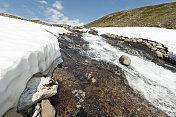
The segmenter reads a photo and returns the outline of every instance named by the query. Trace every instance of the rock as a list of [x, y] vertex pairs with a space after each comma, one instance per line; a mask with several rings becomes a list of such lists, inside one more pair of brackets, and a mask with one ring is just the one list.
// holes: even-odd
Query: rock
[[156, 51], [158, 49], [154, 47], [151, 48], [152, 51]]
[[138, 44], [139, 43], [142, 43], [144, 41], [141, 39], [137, 39]]
[[162, 46], [156, 46], [156, 48], [161, 49], [166, 49]]
[[98, 31], [93, 30], [95, 29], [89, 29], [91, 30], [87, 32], [94, 35], [98, 35]]
[[151, 43], [146, 43], [146, 45], [148, 48], [152, 48], [153, 47]]
[[116, 37], [116, 35], [108, 33], [106, 34], [108, 38], [112, 38], [115, 39]]
[[163, 53], [162, 53], [159, 51], [154, 52], [156, 53], [158, 57], [163, 58]]
[[161, 43], [157, 43], [156, 46], [158, 46], [162, 47], [163, 45]]
[[42, 117], [55, 117], [56, 111], [55, 109], [51, 104], [49, 100], [45, 99], [46, 100], [42, 100], [41, 106], [42, 108], [41, 113]]
[[15, 109], [13, 109], [15, 108], [11, 109], [5, 113], [6, 114], [2, 117], [23, 117], [21, 114], [17, 113]]
[[162, 49], [159, 50], [159, 51], [164, 54], [168, 53], [165, 51], [167, 50]]
[[27, 109], [38, 102], [45, 98], [48, 98], [56, 94], [57, 93], [58, 83], [50, 78], [51, 77], [33, 77], [35, 78], [31, 78], [28, 83], [26, 88], [22, 94], [19, 100], [18, 105], [18, 110], [21, 111]]
[[119, 58], [119, 62], [124, 65], [129, 66], [131, 64], [131, 60], [128, 56], [124, 55], [123, 55]]
[[40, 111], [41, 113], [41, 107], [40, 103], [37, 103], [36, 108], [35, 106], [35, 111], [32, 117], [41, 117]]
[[[135, 43], [138, 41], [136, 39], [132, 39], [132, 42]], [[130, 39], [129, 38], [129, 40], [130, 40]]]
[[166, 54], [162, 55], [166, 58], [169, 58], [168, 54]]
[[119, 43], [123, 44], [125, 42], [123, 41], [119, 41]]
[[156, 43], [154, 42], [149, 42], [154, 46], [156, 46]]

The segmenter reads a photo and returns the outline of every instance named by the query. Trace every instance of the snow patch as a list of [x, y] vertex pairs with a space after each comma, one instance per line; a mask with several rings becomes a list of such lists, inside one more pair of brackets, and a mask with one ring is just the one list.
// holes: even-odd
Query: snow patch
[[27, 81], [33, 76], [31, 75], [41, 72], [46, 75], [46, 71], [48, 71], [54, 61], [58, 59], [59, 63], [62, 62], [60, 51], [59, 44], [57, 40], [57, 37], [59, 33], [67, 33], [68, 31], [62, 28], [54, 27], [47, 26], [30, 22], [25, 21], [6, 17], [0, 16], [0, 54], [0, 105], [1, 107], [0, 112], [0, 116], [1, 116], [9, 109], [17, 106], [18, 101], [21, 94], [24, 89], [25, 89]]

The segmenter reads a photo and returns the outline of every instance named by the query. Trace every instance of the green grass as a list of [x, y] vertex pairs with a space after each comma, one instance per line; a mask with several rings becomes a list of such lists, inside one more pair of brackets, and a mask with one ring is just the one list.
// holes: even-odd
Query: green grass
[[150, 6], [143, 7], [135, 9], [127, 10], [113, 13], [103, 17], [97, 20], [85, 25], [85, 27], [89, 28], [92, 27], [107, 27], [111, 26], [118, 27], [124, 27], [145, 26], [158, 27], [171, 28], [176, 29], [176, 2], [171, 2], [173, 3], [167, 3], [158, 5]]

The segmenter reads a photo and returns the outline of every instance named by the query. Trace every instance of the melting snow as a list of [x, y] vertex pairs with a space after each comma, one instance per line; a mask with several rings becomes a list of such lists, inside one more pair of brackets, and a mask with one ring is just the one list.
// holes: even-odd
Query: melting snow
[[117, 35], [122, 36], [133, 38], [142, 38], [150, 40], [156, 41], [163, 44], [167, 47], [168, 47], [170, 54], [169, 52], [169, 56], [176, 60], [176, 30], [174, 29], [168, 29], [152, 27], [108, 27], [106, 28], [96, 28], [94, 29], [98, 31], [98, 34], [104, 34], [109, 33]]
[[52, 63], [57, 60], [57, 64], [58, 63], [62, 62], [59, 46], [57, 39], [55, 36], [58, 36], [58, 33], [63, 33], [67, 32], [65, 29], [61, 28], [47, 26], [30, 22], [0, 16], [0, 72], [0, 116], [1, 116], [9, 109], [17, 106], [18, 100], [21, 94], [25, 87], [27, 82], [32, 76], [34, 74], [38, 72], [42, 72], [44, 74], [50, 68]]

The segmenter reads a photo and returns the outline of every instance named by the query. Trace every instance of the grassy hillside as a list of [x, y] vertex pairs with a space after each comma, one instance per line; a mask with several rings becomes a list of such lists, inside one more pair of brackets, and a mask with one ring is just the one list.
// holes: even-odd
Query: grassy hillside
[[173, 3], [168, 3], [152, 6], [148, 6], [135, 9], [122, 11], [113, 13], [103, 17], [97, 20], [85, 25], [85, 27], [123, 27], [146, 26], [158, 27], [171, 28], [176, 29], [176, 2], [171, 2]]

